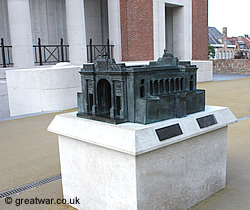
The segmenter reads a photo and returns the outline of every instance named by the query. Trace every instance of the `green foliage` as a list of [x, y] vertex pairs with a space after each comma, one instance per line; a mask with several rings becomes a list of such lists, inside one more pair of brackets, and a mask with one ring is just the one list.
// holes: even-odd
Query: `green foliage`
[[208, 47], [208, 58], [210, 59], [211, 58], [215, 58], [215, 51], [214, 47], [209, 44]]

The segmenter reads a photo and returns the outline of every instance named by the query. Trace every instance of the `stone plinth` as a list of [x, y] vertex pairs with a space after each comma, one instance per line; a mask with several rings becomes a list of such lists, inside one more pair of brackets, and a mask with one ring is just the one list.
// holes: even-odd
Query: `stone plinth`
[[213, 61], [206, 60], [202, 61], [204, 60], [192, 60], [191, 63], [192, 65], [196, 65], [198, 67], [197, 74], [197, 82], [201, 82], [212, 81], [213, 79]]
[[24, 69], [10, 70], [6, 72], [8, 91], [10, 111], [10, 115], [13, 116], [28, 114], [46, 111], [56, 111], [74, 108], [77, 106], [76, 95], [80, 88], [80, 77], [79, 73], [80, 67], [70, 65], [66, 63], [59, 63], [52, 67], [38, 67], [30, 69]]
[[[227, 128], [227, 126], [237, 120], [228, 108], [220, 107], [206, 106], [206, 110], [183, 118], [176, 118], [146, 125], [131, 123], [126, 123], [115, 125], [76, 117], [76, 112], [57, 115], [50, 125], [48, 130], [59, 135], [59, 145], [64, 198], [68, 199], [77, 196], [82, 204], [73, 206], [79, 209], [131, 209], [135, 210], [170, 209], [185, 209], [193, 205], [225, 187], [226, 177]], [[179, 132], [168, 127], [178, 124]], [[158, 129], [168, 130], [169, 131], [160, 133]], [[164, 140], [169, 135], [174, 136]]]

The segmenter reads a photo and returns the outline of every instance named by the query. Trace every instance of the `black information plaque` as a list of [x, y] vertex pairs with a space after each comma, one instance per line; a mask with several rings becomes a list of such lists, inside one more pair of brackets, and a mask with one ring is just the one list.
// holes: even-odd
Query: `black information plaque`
[[179, 124], [178, 123], [170, 126], [169, 126], [158, 129], [155, 130], [158, 137], [159, 141], [162, 141], [179, 135], [183, 134], [183, 133]]
[[199, 118], [196, 119], [199, 125], [199, 126], [201, 129], [204, 128], [217, 124], [217, 121], [214, 115], [212, 114], [213, 115], [209, 115]]

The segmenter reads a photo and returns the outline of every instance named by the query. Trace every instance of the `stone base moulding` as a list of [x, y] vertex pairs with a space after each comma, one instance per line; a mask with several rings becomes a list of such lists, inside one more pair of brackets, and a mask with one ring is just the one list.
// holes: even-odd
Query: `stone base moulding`
[[71, 205], [79, 209], [129, 209], [136, 210], [169, 209], [185, 209], [192, 206], [221, 189], [225, 187], [226, 177], [227, 125], [237, 122], [236, 118], [228, 108], [222, 107], [207, 106], [205, 111], [196, 113], [183, 118], [176, 118], [146, 125], [131, 123], [125, 123], [117, 125], [76, 117], [76, 112], [57, 115], [48, 128], [49, 131], [58, 134], [64, 199], [77, 197], [81, 199], [79, 205]]

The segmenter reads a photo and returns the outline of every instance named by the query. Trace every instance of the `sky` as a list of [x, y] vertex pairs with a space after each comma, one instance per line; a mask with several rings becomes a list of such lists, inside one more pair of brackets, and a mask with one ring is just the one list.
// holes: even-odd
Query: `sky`
[[250, 36], [250, 0], [208, 0], [209, 8], [208, 23], [209, 27], [216, 27], [221, 33], [223, 27], [227, 27], [228, 37], [237, 36], [244, 36], [244, 34], [249, 34]]

